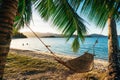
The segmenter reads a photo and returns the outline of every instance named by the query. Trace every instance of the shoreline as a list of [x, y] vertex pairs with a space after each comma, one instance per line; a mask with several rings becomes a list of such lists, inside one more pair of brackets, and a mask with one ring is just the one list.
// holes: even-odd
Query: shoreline
[[[17, 49], [10, 48], [10, 51], [9, 52], [17, 53], [18, 54], [32, 57], [34, 58], [45, 59], [53, 61], [55, 61], [53, 55], [48, 52], [38, 51], [27, 50]], [[108, 62], [108, 61], [100, 59], [94, 59], [94, 68], [97, 69], [103, 70], [107, 70]], [[54, 54], [59, 57], [63, 60], [65, 61], [75, 58], [75, 57], [61, 54]]]

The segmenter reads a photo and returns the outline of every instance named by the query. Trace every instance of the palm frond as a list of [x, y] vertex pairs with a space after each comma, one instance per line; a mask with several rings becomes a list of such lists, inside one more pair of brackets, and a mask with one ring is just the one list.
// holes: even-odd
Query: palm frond
[[68, 0], [69, 5], [70, 4], [73, 9], [77, 11], [79, 7], [79, 5], [85, 0]]
[[74, 52], [77, 52], [80, 47], [79, 38], [80, 37], [76, 36], [72, 44], [72, 48]]
[[80, 13], [81, 15], [81, 13], [88, 17], [90, 20], [91, 21], [92, 21], [98, 26], [104, 28], [105, 25], [107, 21], [108, 17], [113, 17], [117, 20], [115, 21], [119, 21], [120, 19], [120, 0], [84, 0], [83, 4], [80, 5], [83, 5]]
[[17, 15], [14, 22], [14, 27], [18, 29], [21, 29], [19, 28], [24, 27], [25, 24], [30, 24], [30, 20], [32, 19], [32, 5], [31, 0], [19, 0], [18, 11]]
[[[84, 23], [85, 21], [79, 16], [78, 15], [76, 12], [77, 7], [78, 9], [79, 4], [78, 2], [82, 1], [80, 0], [67, 0], [69, 1], [65, 0], [39, 0], [37, 1], [33, 0], [35, 7], [38, 11], [39, 12], [41, 17], [45, 19], [43, 20], [49, 21], [47, 20], [51, 20], [54, 25], [56, 25], [53, 27], [55, 27], [63, 33], [63, 35], [68, 37], [67, 40], [69, 40], [72, 35], [76, 32], [77, 32], [76, 36], [77, 35], [79, 36], [81, 41], [85, 40], [84, 39], [84, 34], [86, 34], [87, 30], [86, 32], [86, 27]], [[79, 40], [75, 38], [74, 42], [75, 44], [75, 41], [80, 42], [76, 40]], [[76, 47], [72, 49], [79, 49], [75, 46]], [[77, 3], [77, 5], [73, 5], [75, 4]], [[75, 51], [77, 50], [72, 50]], [[79, 48], [79, 45], [78, 46]]]

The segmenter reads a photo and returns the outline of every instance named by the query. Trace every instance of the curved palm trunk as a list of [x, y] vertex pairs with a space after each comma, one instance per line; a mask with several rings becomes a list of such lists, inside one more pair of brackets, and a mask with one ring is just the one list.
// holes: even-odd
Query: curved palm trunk
[[14, 21], [14, 19], [16, 15], [17, 10], [18, 0], [2, 0], [2, 2], [0, 6], [0, 80], [4, 79], [3, 78], [4, 71], [6, 60], [7, 55], [9, 51], [10, 42], [11, 42], [12, 29]]
[[109, 61], [108, 72], [109, 70], [108, 75], [108, 80], [120, 80], [120, 57], [119, 46], [117, 33], [116, 28], [116, 23], [114, 19], [112, 18], [108, 18], [108, 47]]

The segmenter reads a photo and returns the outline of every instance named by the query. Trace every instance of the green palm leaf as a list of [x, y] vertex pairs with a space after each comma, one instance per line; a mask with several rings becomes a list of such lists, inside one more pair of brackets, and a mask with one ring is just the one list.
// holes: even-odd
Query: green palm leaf
[[74, 52], [77, 52], [80, 47], [79, 38], [80, 37], [76, 36], [72, 44], [72, 48]]
[[14, 26], [16, 29], [20, 29], [22, 26], [23, 28], [25, 24], [29, 24], [31, 19], [32, 19], [32, 4], [31, 0], [20, 0], [19, 3], [18, 7], [18, 11], [17, 15], [15, 19]]
[[[54, 25], [55, 25], [54, 27], [59, 30], [63, 33], [63, 35], [68, 37], [67, 40], [69, 40], [72, 35], [76, 32], [77, 32], [76, 36], [77, 35], [79, 36], [81, 41], [85, 40], [84, 39], [84, 33], [85, 35], [87, 31], [86, 30], [86, 26], [84, 24], [85, 21], [79, 16], [78, 15], [76, 12], [76, 8], [77, 9], [79, 5], [78, 1], [81, 2], [78, 0], [73, 0], [75, 1], [70, 0], [66, 1], [68, 0], [42, 0], [38, 1], [34, 0], [33, 2], [34, 2], [35, 7], [38, 11], [39, 12], [41, 17], [45, 19], [43, 20], [49, 21], [47, 20], [51, 20]], [[79, 45], [77, 45], [72, 49], [76, 49], [76, 48], [78, 49], [79, 46]], [[79, 42], [78, 39], [75, 38], [74, 42], [75, 44], [75, 41]], [[77, 3], [77, 5], [78, 6], [73, 5], [75, 4]], [[73, 51], [77, 51], [77, 50], [73, 50]], [[73, 45], [72, 47], [74, 47]], [[78, 46], [77, 48], [76, 46], [77, 46]]]
[[116, 21], [119, 21], [120, 17], [120, 0], [114, 0], [116, 1], [112, 0], [85, 0], [82, 5], [83, 5], [80, 13], [78, 14], [82, 14], [81, 13], [88, 17], [88, 20], [89, 18], [91, 22], [92, 21], [98, 26], [104, 28], [105, 25], [107, 21], [108, 17], [112, 17], [116, 19]]

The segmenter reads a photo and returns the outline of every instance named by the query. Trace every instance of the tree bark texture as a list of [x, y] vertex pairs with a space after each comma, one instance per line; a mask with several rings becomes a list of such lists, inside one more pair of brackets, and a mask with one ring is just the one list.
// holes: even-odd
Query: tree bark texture
[[119, 45], [117, 33], [116, 27], [116, 23], [114, 19], [115, 18], [108, 18], [108, 52], [109, 58], [108, 73], [108, 80], [120, 80], [120, 58]]
[[18, 0], [2, 0], [2, 3], [0, 5], [0, 80], [4, 79], [3, 78], [4, 70], [6, 61], [7, 55], [8, 54], [11, 40], [12, 32], [12, 28], [14, 23], [14, 19], [16, 15], [18, 3]]

